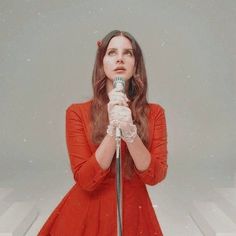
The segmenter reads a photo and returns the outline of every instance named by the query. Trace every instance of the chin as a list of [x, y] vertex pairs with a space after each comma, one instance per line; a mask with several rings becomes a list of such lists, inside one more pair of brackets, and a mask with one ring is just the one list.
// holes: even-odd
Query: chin
[[114, 78], [119, 77], [123, 78], [125, 81], [126, 81], [132, 78], [132, 76], [129, 77], [129, 76], [121, 74], [116, 74], [114, 77]]

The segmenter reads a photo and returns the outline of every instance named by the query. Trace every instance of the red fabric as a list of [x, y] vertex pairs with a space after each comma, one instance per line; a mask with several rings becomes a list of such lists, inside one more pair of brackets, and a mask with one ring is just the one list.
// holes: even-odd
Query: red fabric
[[[89, 116], [91, 101], [79, 104], [73, 104], [68, 107], [66, 111], [66, 140], [71, 167], [75, 182], [73, 186], [60, 202], [48, 218], [38, 234], [38, 236], [117, 236], [117, 231], [115, 174], [111, 171], [112, 164], [108, 170], [103, 170], [100, 166], [95, 157], [95, 153], [97, 146], [90, 141], [90, 135]], [[146, 184], [151, 185], [155, 185], [162, 181], [165, 177], [167, 172], [167, 132], [164, 108], [157, 104], [149, 104], [150, 108], [149, 118], [149, 127], [150, 143], [148, 148], [151, 154], [152, 159], [148, 169], [142, 172], [135, 168], [135, 173], [131, 179], [123, 178], [123, 236], [133, 236], [140, 235], [147, 236], [156, 235], [161, 236], [163, 235], [146, 188]], [[123, 159], [126, 148], [126, 144], [122, 141], [121, 150]]]

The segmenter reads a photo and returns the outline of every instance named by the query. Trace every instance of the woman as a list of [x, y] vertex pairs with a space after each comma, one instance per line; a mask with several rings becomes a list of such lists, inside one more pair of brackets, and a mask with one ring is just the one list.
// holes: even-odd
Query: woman
[[[161, 236], [163, 234], [153, 208], [145, 185], [156, 185], [165, 178], [167, 171], [167, 132], [164, 108], [158, 104], [151, 104], [147, 102], [146, 94], [147, 90], [147, 78], [141, 49], [134, 37], [127, 32], [115, 30], [106, 35], [98, 44], [97, 53], [92, 76], [93, 92], [93, 99], [83, 103], [70, 105], [66, 111], [66, 139], [72, 172], [76, 183], [66, 195], [51, 214], [38, 234], [40, 236], [117, 236], [117, 218], [115, 170], [115, 152], [116, 148], [115, 135], [116, 126], [120, 128], [122, 134], [121, 147], [123, 186], [123, 235], [127, 236], [146, 235], [144, 236], [156, 235]], [[113, 88], [113, 82], [115, 77], [122, 77], [125, 82], [125, 94], [118, 88]]]

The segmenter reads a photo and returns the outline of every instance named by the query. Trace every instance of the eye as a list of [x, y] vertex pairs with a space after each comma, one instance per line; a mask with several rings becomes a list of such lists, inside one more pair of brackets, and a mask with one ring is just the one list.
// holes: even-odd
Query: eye
[[127, 51], [126, 53], [131, 56], [133, 56], [133, 53], [131, 51]]
[[114, 55], [115, 53], [116, 52], [112, 50], [108, 52], [108, 55]]

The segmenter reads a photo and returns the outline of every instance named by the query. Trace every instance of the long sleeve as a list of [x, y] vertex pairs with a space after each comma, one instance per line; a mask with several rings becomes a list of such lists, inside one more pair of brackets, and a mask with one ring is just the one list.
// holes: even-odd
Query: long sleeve
[[84, 190], [91, 191], [95, 190], [103, 180], [110, 171], [110, 168], [105, 170], [101, 168], [95, 157], [95, 153], [92, 153], [86, 136], [85, 129], [85, 122], [82, 116], [81, 105], [77, 104], [72, 104], [67, 108], [66, 113], [66, 142], [70, 161], [71, 167], [73, 173], [74, 179]]
[[150, 185], [154, 185], [160, 182], [166, 177], [168, 165], [167, 162], [167, 156], [168, 152], [167, 147], [167, 131], [165, 115], [165, 109], [160, 106], [154, 105], [153, 112], [154, 125], [153, 126], [153, 134], [152, 136], [150, 152], [151, 156], [151, 161], [148, 168], [143, 171], [139, 171], [135, 166], [135, 171], [144, 183]]

